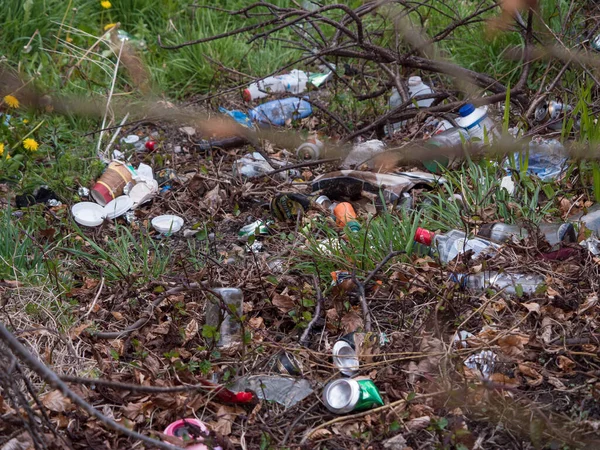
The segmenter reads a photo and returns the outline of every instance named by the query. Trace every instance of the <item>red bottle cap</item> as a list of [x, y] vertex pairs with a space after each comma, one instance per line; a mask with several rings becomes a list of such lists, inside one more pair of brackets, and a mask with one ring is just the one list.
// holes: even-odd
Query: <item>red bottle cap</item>
[[156, 142], [151, 140], [150, 140], [145, 143], [146, 150], [147, 149], [150, 151], [154, 151], [156, 146]]
[[431, 246], [433, 241], [434, 233], [423, 228], [417, 228], [414, 238], [415, 241], [419, 243], [423, 244], [427, 246]]
[[252, 96], [250, 90], [248, 89], [244, 89], [242, 94], [244, 101], [249, 102], [252, 100]]

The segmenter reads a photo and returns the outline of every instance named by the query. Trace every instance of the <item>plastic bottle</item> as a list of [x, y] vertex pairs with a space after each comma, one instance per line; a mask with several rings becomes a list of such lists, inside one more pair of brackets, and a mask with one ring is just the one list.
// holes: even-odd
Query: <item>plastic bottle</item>
[[596, 204], [588, 209], [587, 214], [583, 215], [577, 220], [582, 223], [585, 227], [593, 232], [600, 237], [600, 204]]
[[[213, 327], [218, 328], [219, 336], [216, 346], [220, 348], [226, 348], [239, 343], [241, 338], [240, 333], [241, 330], [240, 319], [243, 314], [243, 294], [241, 290], [237, 288], [213, 288], [211, 291], [217, 295], [207, 300], [206, 309], [206, 324]], [[223, 310], [226, 305], [228, 311]]]
[[[452, 127], [435, 135], [425, 142], [425, 147], [431, 149], [439, 154], [441, 149], [449, 149], [449, 150], [461, 148], [464, 142], [468, 142], [470, 138], [469, 134], [464, 128]], [[433, 159], [422, 162], [424, 165], [430, 172], [437, 173], [440, 166], [447, 167], [450, 162], [450, 158], [442, 154]]]
[[[567, 160], [565, 149], [561, 142], [555, 139], [545, 139], [541, 137], [535, 137], [529, 143], [528, 148], [527, 173], [538, 176], [543, 181], [550, 181], [557, 178], [565, 171]], [[526, 158], [525, 154], [513, 153], [507, 160], [505, 168], [511, 170], [513, 165], [516, 170], [520, 170], [521, 158]]]
[[[410, 98], [420, 95], [432, 94], [434, 92], [431, 87], [424, 83], [421, 78], [417, 76], [413, 76], [408, 79], [408, 90]], [[404, 103], [401, 96], [396, 88], [392, 88], [392, 94], [389, 100], [389, 109], [392, 110]], [[417, 101], [417, 105], [420, 107], [428, 107], [433, 103], [434, 99], [426, 99]], [[393, 131], [395, 131], [406, 124], [406, 120], [392, 124]], [[408, 105], [409, 108], [414, 106]]]
[[295, 69], [286, 74], [267, 77], [254, 83], [250, 84], [248, 88], [243, 91], [243, 99], [248, 102], [257, 99], [266, 97], [271, 93], [282, 93], [287, 92], [297, 94], [304, 92], [309, 79], [309, 73]]
[[530, 295], [535, 293], [545, 282], [544, 276], [537, 274], [516, 274], [502, 273], [491, 271], [485, 271], [476, 274], [468, 275], [457, 275], [458, 279], [464, 287], [477, 291], [484, 291], [488, 289], [498, 290], [504, 290], [505, 293], [516, 296], [520, 286], [521, 293]]
[[353, 207], [350, 203], [346, 202], [341, 202], [336, 205], [333, 209], [333, 213], [336, 218], [336, 224], [342, 228], [346, 226], [352, 231], [356, 232], [360, 230], [360, 224], [356, 221], [357, 215]]
[[249, 115], [252, 120], [263, 124], [272, 125], [283, 126], [288, 119], [301, 119], [312, 115], [312, 106], [305, 100], [291, 97], [280, 100], [272, 100], [250, 110]]
[[491, 253], [500, 246], [482, 238], [468, 238], [464, 232], [457, 230], [452, 230], [444, 234], [437, 235], [429, 231], [422, 228], [417, 228], [415, 235], [415, 241], [428, 246], [433, 247], [439, 258], [442, 263], [447, 263], [451, 261], [460, 254], [464, 254], [468, 251], [473, 251], [473, 259], [483, 253]]
[[487, 109], [483, 107], [476, 108], [474, 105], [469, 103], [462, 106], [459, 110], [459, 114], [460, 116], [456, 121], [459, 126], [467, 130], [471, 138], [477, 138], [482, 146], [483, 145], [486, 137], [490, 143], [497, 135], [497, 133], [494, 122], [487, 116]]
[[[479, 230], [478, 235], [494, 242], [501, 243], [513, 241], [517, 242], [527, 237], [529, 234], [527, 229], [518, 225], [513, 225], [501, 223], [484, 224]], [[539, 225], [539, 232], [544, 235], [545, 240], [552, 246], [560, 246], [561, 243], [572, 243], [577, 242], [577, 236], [574, 228], [571, 223], [543, 223]]]

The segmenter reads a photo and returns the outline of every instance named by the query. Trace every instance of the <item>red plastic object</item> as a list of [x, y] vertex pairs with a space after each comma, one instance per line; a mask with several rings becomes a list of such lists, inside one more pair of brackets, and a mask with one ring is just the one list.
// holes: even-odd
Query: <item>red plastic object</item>
[[197, 380], [199, 383], [211, 389], [210, 394], [213, 395], [221, 401], [227, 403], [251, 403], [254, 398], [253, 394], [250, 392], [243, 392], [235, 393], [228, 389], [220, 385], [211, 382], [205, 379], [198, 377]]
[[146, 141], [145, 145], [146, 149], [150, 151], [154, 151], [156, 146], [156, 142], [151, 140], [147, 141]]
[[[186, 450], [207, 450], [211, 449], [218, 450], [223, 450], [220, 446], [215, 447], [211, 445], [210, 447], [203, 443], [205, 437], [201, 436], [197, 436], [198, 431], [207, 436], [209, 433], [208, 427], [202, 422], [194, 418], [185, 419], [179, 420], [171, 424], [165, 429], [164, 434], [168, 436], [174, 436], [182, 438], [186, 432], [192, 438], [196, 439], [199, 442], [186, 446]], [[195, 427], [198, 429], [191, 432], [190, 431], [190, 427]]]
[[244, 90], [242, 94], [244, 101], [249, 102], [253, 99], [252, 98], [251, 93], [249, 89], [244, 89]]
[[417, 228], [414, 238], [415, 241], [419, 243], [423, 244], [427, 246], [431, 246], [435, 235], [434, 233], [425, 229], [421, 228]]
[[336, 205], [333, 212], [336, 218], [336, 222], [339, 227], [343, 227], [350, 221], [355, 221], [357, 216], [355, 211], [353, 207], [350, 203], [346, 202], [342, 202]]

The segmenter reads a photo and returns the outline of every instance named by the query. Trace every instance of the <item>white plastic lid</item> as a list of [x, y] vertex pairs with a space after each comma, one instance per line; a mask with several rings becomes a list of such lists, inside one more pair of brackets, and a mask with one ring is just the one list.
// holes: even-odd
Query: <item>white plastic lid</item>
[[134, 144], [140, 141], [140, 137], [136, 135], [129, 135], [121, 139], [122, 142], [128, 144]]
[[175, 233], [181, 229], [183, 225], [184, 221], [181, 217], [174, 215], [163, 215], [155, 217], [151, 222], [151, 223], [155, 230], [163, 234], [168, 234]]
[[408, 85], [411, 86], [416, 86], [422, 83], [422, 79], [418, 76], [413, 76], [408, 79]]
[[100, 225], [103, 223], [105, 216], [105, 211], [103, 207], [96, 203], [90, 202], [80, 202], [73, 205], [71, 209], [74, 219], [78, 224], [90, 227], [95, 227]]
[[109, 219], [113, 219], [118, 217], [124, 214], [133, 207], [133, 200], [128, 196], [124, 195], [116, 198], [111, 201], [104, 207], [105, 217]]

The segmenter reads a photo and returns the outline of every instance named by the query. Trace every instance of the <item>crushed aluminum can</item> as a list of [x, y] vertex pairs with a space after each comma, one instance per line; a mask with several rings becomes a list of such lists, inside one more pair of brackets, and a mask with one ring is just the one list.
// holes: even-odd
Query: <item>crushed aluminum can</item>
[[276, 357], [275, 365], [278, 372], [292, 376], [301, 376], [303, 368], [299, 360], [291, 353], [287, 352], [283, 352]]
[[297, 157], [301, 160], [318, 160], [323, 149], [325, 145], [317, 138], [312, 138], [302, 144], [296, 149], [296, 153]]
[[136, 223], [136, 219], [135, 212], [132, 210], [130, 210], [126, 212], [123, 217], [128, 224], [131, 224]]
[[366, 379], [359, 380], [353, 379], [343, 378], [332, 381], [325, 386], [322, 398], [325, 405], [331, 412], [338, 414], [345, 414], [350, 412], [371, 409], [375, 407], [382, 406], [384, 403], [376, 386], [371, 379]]
[[259, 219], [241, 228], [238, 233], [238, 237], [248, 237], [254, 235], [265, 235], [269, 234], [269, 225], [273, 223], [271, 220], [266, 221]]
[[463, 348], [467, 348], [469, 347], [468, 340], [469, 339], [474, 337], [475, 336], [471, 333], [467, 331], [463, 330], [460, 330], [454, 338], [454, 344]]
[[334, 364], [340, 371], [343, 375], [351, 377], [357, 374], [359, 370], [359, 360], [353, 343], [349, 343], [348, 340], [339, 340], [334, 344], [332, 352]]
[[62, 205], [62, 202], [56, 199], [50, 199], [45, 203], [50, 207], [57, 207]]
[[78, 188], [78, 195], [81, 197], [89, 197], [90, 193], [89, 189], [86, 187], [82, 187], [84, 186]]
[[488, 350], [485, 350], [470, 356], [464, 361], [464, 365], [468, 368], [472, 370], [478, 371], [482, 379], [487, 380], [493, 374], [497, 357], [493, 352]]

